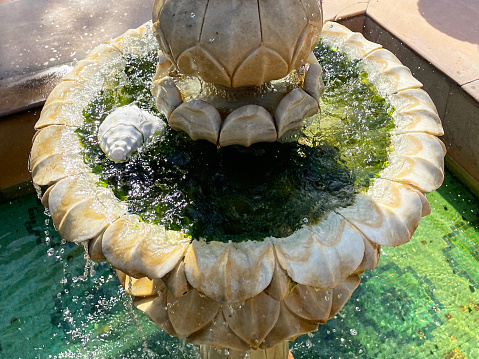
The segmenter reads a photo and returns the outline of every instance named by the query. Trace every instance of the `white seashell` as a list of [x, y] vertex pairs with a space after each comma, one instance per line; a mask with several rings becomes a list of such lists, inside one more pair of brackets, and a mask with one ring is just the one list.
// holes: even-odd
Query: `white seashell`
[[155, 133], [163, 132], [166, 126], [164, 122], [159, 118], [150, 114], [134, 105], [127, 105], [117, 109], [109, 115], [99, 127], [98, 136], [99, 143], [101, 148], [108, 158], [116, 163], [124, 162], [128, 160], [135, 151]]

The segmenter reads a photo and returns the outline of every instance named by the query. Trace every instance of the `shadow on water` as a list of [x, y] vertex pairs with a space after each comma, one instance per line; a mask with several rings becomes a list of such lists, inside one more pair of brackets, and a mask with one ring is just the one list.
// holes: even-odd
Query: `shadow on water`
[[[479, 45], [479, 27], [476, 25], [479, 20], [479, 10], [477, 2], [473, 0], [458, 0], [454, 1], [446, 0], [419, 0], [418, 5], [418, 9], [420, 14], [429, 24], [443, 33], [462, 41], [465, 41], [474, 44]], [[466, 26], [463, 24], [470, 24]]]

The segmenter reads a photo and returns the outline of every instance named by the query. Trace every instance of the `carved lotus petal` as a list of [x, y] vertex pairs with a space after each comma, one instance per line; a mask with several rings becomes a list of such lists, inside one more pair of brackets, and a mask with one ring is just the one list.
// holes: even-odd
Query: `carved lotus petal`
[[102, 249], [102, 237], [103, 233], [100, 233], [100, 234], [93, 238], [89, 240], [88, 245], [88, 254], [91, 260], [95, 262], [105, 261], [106, 259], [103, 254]]
[[328, 320], [338, 314], [341, 309], [350, 298], [355, 289], [359, 286], [360, 282], [360, 277], [356, 275], [351, 275], [353, 276], [348, 277], [345, 281], [332, 290], [332, 302], [331, 311]]
[[292, 290], [293, 284], [291, 280], [287, 275], [280, 265], [276, 262], [274, 271], [272, 279], [270, 285], [263, 291], [267, 294], [274, 299], [278, 301], [282, 301], [290, 292]]
[[192, 140], [204, 139], [216, 145], [217, 144], [221, 125], [221, 117], [217, 109], [203, 100], [191, 100], [181, 104], [173, 111], [168, 119], [169, 124], [173, 129], [186, 132]]
[[156, 70], [155, 75], [152, 80], [153, 84], [154, 84], [158, 81], [166, 77], [168, 77], [171, 66], [172, 68], [172, 63], [161, 50], [158, 50], [158, 55], [159, 61], [156, 67]]
[[161, 278], [175, 267], [181, 259], [189, 243], [180, 232], [166, 230], [163, 226], [145, 223], [140, 221], [139, 217], [135, 215], [125, 215], [108, 227], [103, 235], [102, 244], [102, 248], [104, 255], [112, 266], [132, 276], [137, 278], [146, 276], [150, 278]]
[[288, 237], [273, 240], [279, 264], [295, 282], [319, 288], [331, 288], [336, 286], [357, 269], [363, 259], [364, 245], [362, 234], [340, 216], [332, 212], [316, 225], [302, 228]]
[[151, 28], [151, 24], [148, 23], [134, 29], [130, 29], [120, 36], [112, 40], [105, 42], [118, 49], [121, 53], [126, 54], [144, 55], [157, 48], [157, 43]]
[[154, 280], [149, 280], [151, 279], [145, 277], [141, 278], [133, 278], [126, 275], [123, 285], [125, 289], [125, 291], [128, 295], [136, 297], [140, 297], [157, 296], [158, 288], [158, 281]]
[[182, 103], [182, 99], [181, 94], [173, 79], [169, 77], [166, 77], [162, 79], [154, 82], [152, 91], [156, 99], [156, 105], [159, 111], [168, 117], [172, 112], [176, 108]]
[[328, 320], [332, 304], [332, 289], [327, 289], [317, 288], [300, 284], [297, 284], [289, 296], [288, 295], [284, 301], [285, 304], [291, 312], [300, 317], [315, 323], [324, 323]]
[[388, 99], [395, 110], [392, 116], [395, 121], [395, 127], [392, 131], [393, 134], [397, 134], [413, 132], [422, 132], [441, 137], [444, 133], [440, 119], [435, 106], [429, 96], [424, 90], [418, 89], [408, 89], [389, 96]]
[[383, 47], [379, 44], [366, 40], [362, 34], [357, 32], [351, 32], [341, 44], [338, 48], [338, 51], [345, 53], [352, 60], [357, 60], [363, 58], [369, 54], [374, 51], [382, 48]]
[[348, 28], [335, 22], [327, 22], [323, 25], [321, 38], [324, 43], [331, 48], [336, 49], [340, 47], [347, 39], [352, 33]]
[[422, 87], [422, 83], [413, 77], [410, 70], [405, 66], [389, 51], [384, 49], [380, 49], [372, 52], [362, 60], [361, 65], [368, 73], [368, 78], [376, 87], [380, 95], [384, 97], [390, 94], [410, 89], [414, 89]]
[[35, 136], [30, 155], [29, 167], [33, 178], [34, 183], [40, 186], [51, 185], [65, 177], [85, 172], [90, 172], [90, 168], [84, 164], [81, 154], [82, 149], [77, 135], [72, 128], [66, 126], [52, 125], [39, 130]]
[[192, 286], [220, 303], [235, 303], [247, 300], [263, 291], [270, 283], [273, 275], [275, 263], [273, 247], [269, 239], [262, 242], [254, 242], [250, 241], [237, 243], [223, 243], [219, 242], [209, 243], [202, 241], [193, 241], [185, 256], [185, 268], [187, 280]]
[[380, 177], [410, 185], [424, 192], [429, 192], [436, 189], [442, 184], [444, 177], [444, 156], [446, 151], [443, 143], [435, 136], [423, 133], [406, 133], [392, 136], [391, 141], [394, 151], [390, 154], [388, 166], [380, 173]]
[[317, 101], [307, 93], [300, 88], [296, 88], [288, 93], [287, 95], [282, 98], [275, 112], [274, 117], [278, 134], [278, 138], [280, 138], [286, 133], [290, 131], [301, 130], [303, 119], [313, 115], [318, 112], [319, 109]]
[[307, 93], [315, 99], [319, 105], [319, 98], [323, 95], [325, 88], [324, 84], [322, 80], [322, 75], [323, 71], [321, 65], [318, 63], [310, 63], [309, 68], [305, 76], [303, 88]]
[[222, 348], [226, 347], [230, 349], [237, 350], [241, 352], [247, 352], [250, 348], [247, 344], [240, 339], [230, 328], [224, 317], [223, 311], [219, 310], [211, 322], [201, 330], [188, 337], [188, 341], [194, 344], [207, 344], [214, 347]]
[[359, 274], [363, 272], [367, 269], [372, 269], [376, 268], [379, 262], [380, 254], [380, 245], [377, 244], [364, 237], [363, 236], [364, 244], [364, 255], [363, 259], [361, 263], [354, 273]]
[[373, 187], [365, 194], [358, 194], [353, 205], [338, 211], [338, 213], [344, 217], [356, 227], [371, 241], [377, 244], [387, 246], [397, 246], [408, 242], [411, 238], [418, 225], [420, 220], [424, 213], [424, 207], [423, 203], [427, 200], [423, 194], [411, 187], [388, 180], [380, 179], [375, 179]]
[[236, 70], [233, 76], [231, 85], [233, 87], [250, 86], [252, 85], [259, 86], [270, 79], [278, 79], [288, 75], [288, 64], [280, 54], [274, 50], [265, 47], [261, 47], [246, 57]]
[[108, 77], [113, 73], [120, 71], [125, 64], [125, 61], [122, 55], [114, 46], [103, 44], [96, 48], [82, 60], [78, 62], [72, 71], [63, 77], [63, 81], [72, 81], [80, 83], [87, 84], [88, 88], [96, 91], [100, 90]]
[[233, 332], [253, 349], [258, 349], [260, 345], [277, 322], [280, 310], [280, 302], [275, 300], [263, 292], [247, 300], [247, 301], [229, 305], [223, 305], [223, 314], [227, 323]]
[[185, 270], [185, 265], [183, 261], [180, 261], [176, 267], [164, 277], [162, 279], [168, 289], [175, 297], [179, 297], [187, 293], [192, 290], [191, 285], [187, 282]]
[[109, 189], [97, 185], [99, 179], [96, 175], [88, 174], [82, 174], [72, 177], [67, 177], [57, 182], [51, 191], [48, 198], [49, 208], [55, 227], [62, 237], [68, 241], [81, 242], [93, 238], [99, 234], [110, 224], [117, 218], [126, 212], [126, 205], [118, 200]]
[[44, 106], [41, 112], [41, 116], [35, 125], [35, 129], [39, 130], [45, 127], [53, 125], [64, 125], [74, 127], [80, 127], [84, 120], [82, 111], [85, 104], [79, 104], [71, 99], [69, 100], [53, 100], [49, 102], [49, 104]]
[[167, 309], [167, 291], [166, 287], [162, 284], [161, 280], [155, 280], [156, 287], [157, 291], [157, 297], [133, 298], [133, 303], [137, 308], [145, 313], [149, 318], [151, 320], [167, 333], [174, 336], [178, 336], [174, 329], [169, 319]]
[[193, 290], [182, 296], [178, 297], [173, 296], [170, 292], [167, 292], [167, 300], [168, 316], [179, 338], [184, 338], [200, 330], [211, 323], [220, 309], [220, 304], [207, 296], [198, 292], [197, 290]]
[[247, 105], [239, 108], [230, 113], [225, 120], [221, 129], [219, 140], [219, 145], [223, 147], [231, 145], [241, 145], [247, 147], [256, 142], [274, 142], [277, 138], [277, 134], [274, 122], [272, 117], [268, 111], [262, 107], [257, 105]]
[[[235, 0], [228, 2], [220, 0], [178, 0], [173, 2], [156, 1], [153, 11], [153, 19], [155, 31], [160, 47], [175, 64], [179, 71], [188, 76], [200, 76], [204, 81], [231, 87], [254, 86], [286, 76], [291, 70], [299, 67], [318, 41], [321, 31], [322, 15], [321, 8], [317, 1], [307, 0], [296, 1], [284, 0]], [[232, 29], [243, 29], [236, 32]]]
[[303, 334], [317, 330], [318, 324], [293, 314], [284, 301], [280, 305], [280, 314], [277, 323], [265, 339], [259, 348], [269, 348], [286, 340], [293, 340]]

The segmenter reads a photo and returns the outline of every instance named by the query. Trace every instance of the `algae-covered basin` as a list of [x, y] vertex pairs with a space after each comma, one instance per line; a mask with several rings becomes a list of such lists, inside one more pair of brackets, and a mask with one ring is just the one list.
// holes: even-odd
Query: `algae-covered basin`
[[55, 89], [47, 100], [37, 127], [30, 163], [34, 182], [44, 190], [42, 201], [50, 210], [55, 227], [66, 241], [88, 242], [90, 256], [95, 260], [106, 260], [117, 269], [135, 304], [168, 333], [190, 341], [241, 350], [271, 347], [283, 341], [313, 330], [338, 312], [359, 283], [358, 274], [377, 265], [380, 245], [397, 246], [410, 239], [422, 216], [430, 213], [425, 193], [438, 187], [442, 183], [444, 147], [437, 137], [443, 132], [434, 106], [420, 84], [390, 52], [335, 23], [326, 23], [323, 28], [323, 38], [314, 52], [324, 69], [325, 94], [321, 100], [321, 111], [310, 119], [296, 142], [257, 144], [247, 148], [233, 146], [220, 149], [204, 141], [192, 141], [184, 135], [169, 129], [152, 139], [126, 163], [115, 164], [106, 159], [96, 143], [97, 129], [106, 116], [117, 107], [132, 103], [157, 115], [148, 87], [155, 70], [157, 48], [148, 24], [94, 49]]

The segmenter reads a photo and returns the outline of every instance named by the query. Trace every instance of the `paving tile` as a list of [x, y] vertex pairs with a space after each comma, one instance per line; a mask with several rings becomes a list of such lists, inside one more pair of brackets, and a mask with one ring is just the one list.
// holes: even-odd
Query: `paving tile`
[[471, 175], [477, 181], [479, 181], [479, 147], [477, 146], [479, 134], [479, 103], [462, 90], [460, 86], [452, 86], [449, 96], [443, 123], [445, 134], [443, 140], [448, 150], [448, 155]]
[[369, 0], [323, 0], [323, 12], [324, 20], [337, 20], [346, 18], [365, 13], [369, 2]]
[[479, 7], [476, 0], [400, 0], [371, 0], [367, 9], [367, 15], [383, 26], [439, 69], [456, 81], [460, 85], [479, 79], [479, 28], [477, 24], [479, 20]]

